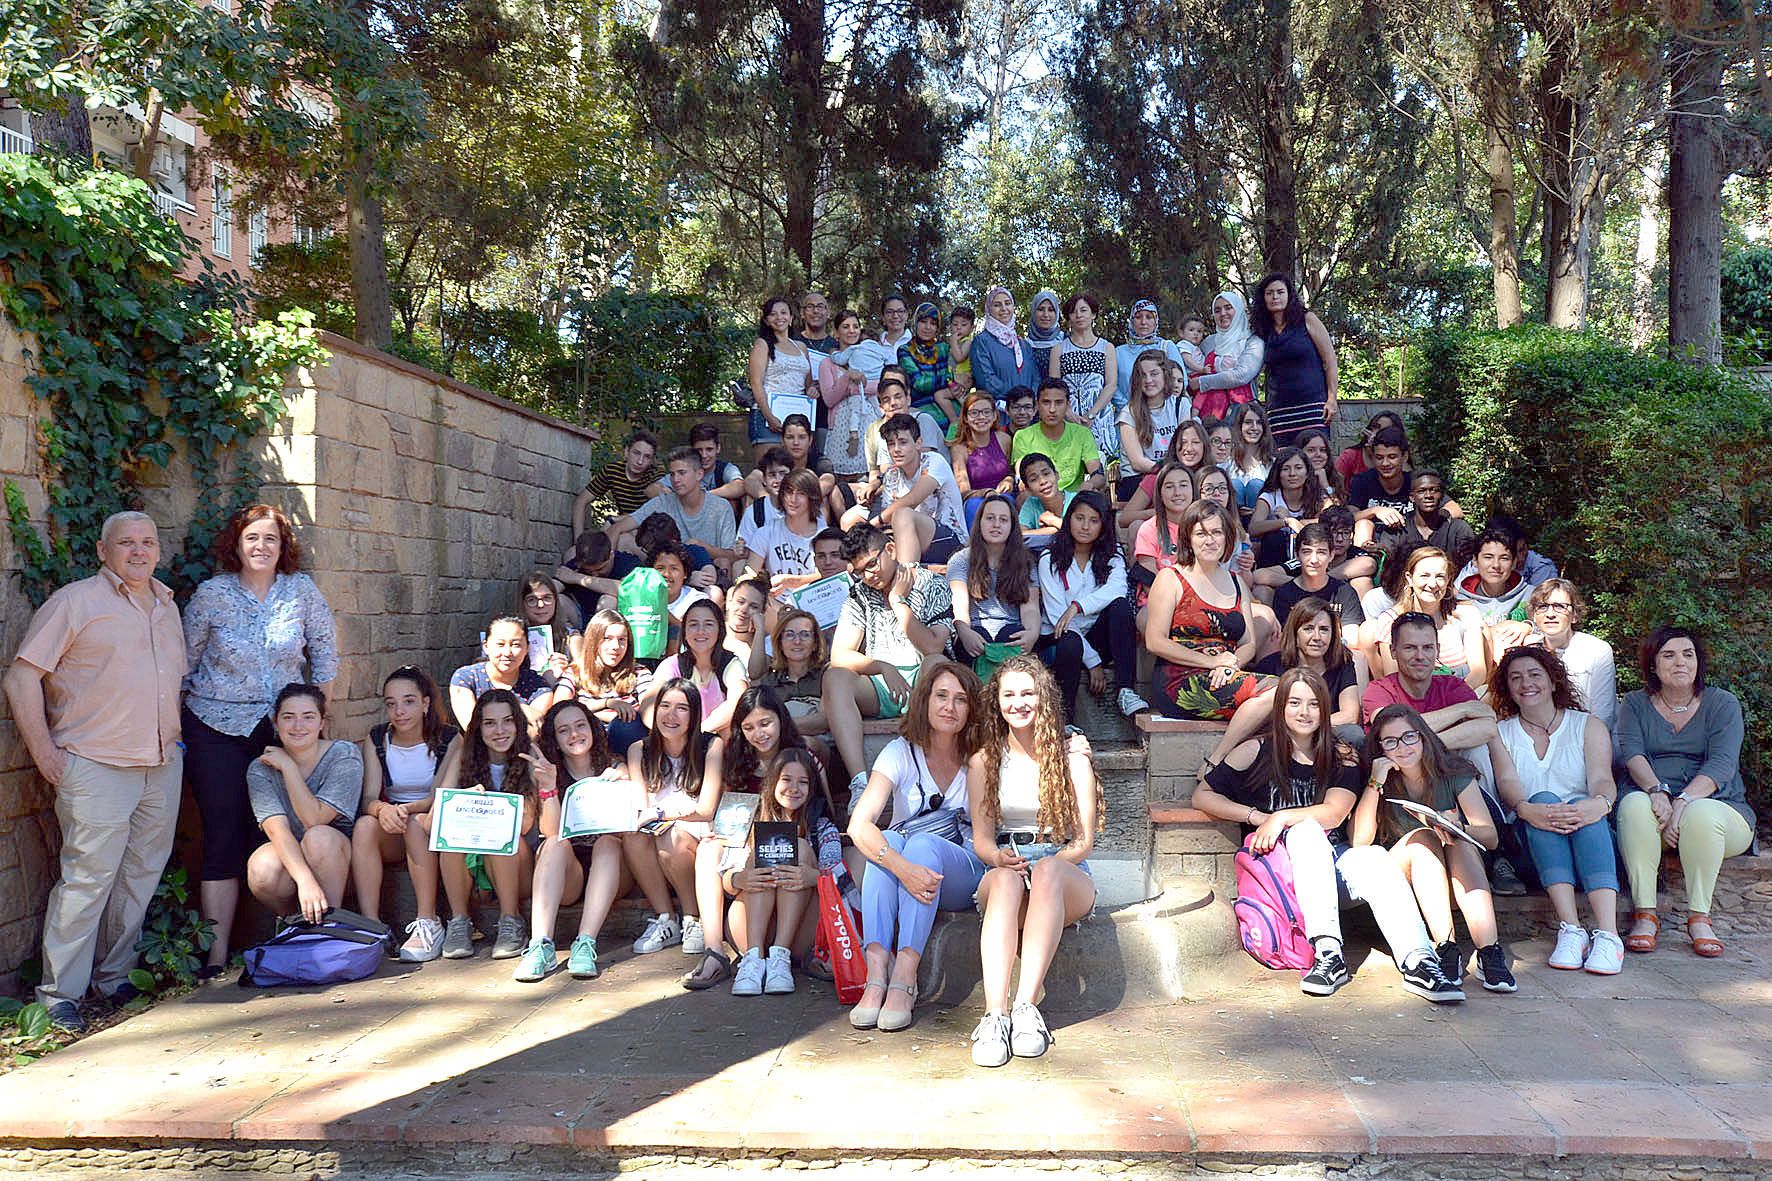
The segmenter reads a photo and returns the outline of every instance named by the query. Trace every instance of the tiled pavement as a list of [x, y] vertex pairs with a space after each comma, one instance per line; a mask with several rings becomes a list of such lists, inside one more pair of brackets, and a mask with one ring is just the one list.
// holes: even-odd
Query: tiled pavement
[[1113, 987], [1086, 992], [1047, 1013], [1059, 1040], [1047, 1057], [988, 1072], [971, 1066], [966, 1039], [978, 1010], [923, 1007], [912, 1031], [894, 1035], [851, 1031], [828, 986], [804, 983], [794, 997], [738, 999], [724, 993], [687, 995], [675, 983], [688, 957], [611, 955], [602, 979], [514, 985], [507, 962], [474, 961], [386, 967], [375, 980], [316, 992], [206, 989], [138, 1016], [0, 1079], [0, 1137], [14, 1142], [127, 1139], [560, 1144], [625, 1152], [678, 1149], [1067, 1154], [1465, 1154], [1772, 1158], [1772, 937], [1734, 938], [1725, 961], [1699, 962], [1676, 936], [1612, 980], [1545, 969], [1541, 942], [1515, 946], [1521, 991], [1509, 997], [1473, 990], [1465, 1005], [1439, 1010], [1401, 992], [1386, 960], [1368, 957], [1351, 988], [1325, 1002], [1302, 997], [1287, 977], [1251, 970], [1239, 986], [1176, 1006], [1116, 1007]]

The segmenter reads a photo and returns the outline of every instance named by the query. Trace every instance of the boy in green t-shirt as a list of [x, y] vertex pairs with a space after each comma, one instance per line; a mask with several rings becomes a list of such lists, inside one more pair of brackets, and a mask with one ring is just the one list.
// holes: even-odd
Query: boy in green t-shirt
[[1106, 490], [1101, 457], [1089, 426], [1068, 421], [1070, 403], [1068, 387], [1062, 379], [1049, 378], [1042, 382], [1037, 397], [1038, 421], [1017, 432], [1012, 442], [1012, 461], [1018, 469], [1023, 456], [1035, 453], [1049, 456], [1058, 474], [1060, 488], [1072, 493], [1085, 489]]

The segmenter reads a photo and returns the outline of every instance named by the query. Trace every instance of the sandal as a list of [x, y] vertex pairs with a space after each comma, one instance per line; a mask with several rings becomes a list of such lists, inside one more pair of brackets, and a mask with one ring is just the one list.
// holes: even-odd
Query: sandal
[[900, 991], [907, 994], [911, 1006], [901, 1013], [882, 1010], [877, 1019], [877, 1028], [883, 1032], [897, 1032], [907, 1028], [914, 1022], [914, 1008], [918, 993], [917, 985], [887, 984], [887, 992]]
[[1623, 943], [1630, 952], [1647, 953], [1656, 950], [1660, 925], [1659, 917], [1656, 911], [1639, 909], [1632, 914], [1633, 922], [1647, 922], [1652, 924], [1652, 930], [1646, 934], [1631, 933], [1624, 938]]
[[731, 961], [724, 953], [712, 947], [703, 950], [701, 959], [696, 968], [682, 977], [681, 982], [684, 988], [695, 991], [706, 990], [730, 978], [732, 973]]
[[1725, 949], [1724, 944], [1714, 936], [1700, 937], [1693, 934], [1692, 929], [1694, 921], [1710, 925], [1710, 916], [1706, 913], [1689, 913], [1687, 920], [1687, 930], [1694, 953], [1702, 958], [1717, 958], [1723, 956]]

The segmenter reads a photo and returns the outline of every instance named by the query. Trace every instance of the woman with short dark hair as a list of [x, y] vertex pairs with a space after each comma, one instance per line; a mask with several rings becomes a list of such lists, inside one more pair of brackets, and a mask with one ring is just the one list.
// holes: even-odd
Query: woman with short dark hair
[[1687, 930], [1695, 954], [1712, 959], [1724, 953], [1711, 922], [1712, 895], [1723, 859], [1746, 852], [1754, 843], [1756, 817], [1748, 805], [1739, 764], [1744, 737], [1743, 710], [1731, 692], [1707, 684], [1708, 656], [1699, 635], [1682, 626], [1657, 628], [1641, 645], [1640, 666], [1645, 688], [1628, 693], [1621, 703], [1616, 736], [1617, 756], [1624, 764], [1630, 781], [1617, 809], [1619, 841], [1635, 905], [1633, 930], [1624, 942], [1630, 951], [1654, 951], [1658, 929], [1657, 875], [1664, 848], [1677, 850], [1686, 883], [1688, 906]]

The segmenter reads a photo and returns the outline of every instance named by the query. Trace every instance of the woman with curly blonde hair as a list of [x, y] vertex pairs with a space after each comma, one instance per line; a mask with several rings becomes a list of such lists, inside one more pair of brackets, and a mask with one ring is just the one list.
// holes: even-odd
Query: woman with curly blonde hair
[[[1090, 914], [1097, 893], [1086, 860], [1105, 815], [1088, 741], [1081, 732], [1066, 733], [1058, 686], [1039, 658], [1019, 654], [1001, 665], [984, 691], [983, 742], [967, 765], [967, 792], [973, 810], [973, 850], [987, 867], [975, 899], [983, 917], [981, 952], [987, 1013], [972, 1035], [974, 1063], [988, 1067], [1002, 1066], [1012, 1056], [1039, 1057], [1053, 1041], [1036, 1003], [1064, 927]], [[1010, 978], [1019, 949], [1022, 965], [1013, 1009], [1009, 1004]]]

